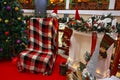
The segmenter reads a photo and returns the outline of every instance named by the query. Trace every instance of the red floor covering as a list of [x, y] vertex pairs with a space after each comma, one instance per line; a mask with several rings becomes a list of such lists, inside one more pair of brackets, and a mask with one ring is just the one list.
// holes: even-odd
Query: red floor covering
[[59, 67], [60, 63], [66, 61], [66, 59], [58, 55], [56, 61], [53, 71], [53, 73], [49, 76], [45, 76], [41, 74], [35, 74], [26, 72], [28, 73], [21, 73], [17, 71], [17, 68], [15, 64], [14, 64], [10, 61], [0, 61], [0, 80], [66, 80], [66, 76], [61, 76], [59, 71]]

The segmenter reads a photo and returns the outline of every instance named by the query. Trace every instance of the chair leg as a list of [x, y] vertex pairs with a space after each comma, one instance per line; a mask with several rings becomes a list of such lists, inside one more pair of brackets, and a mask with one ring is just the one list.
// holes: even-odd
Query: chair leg
[[52, 74], [52, 70], [48, 71], [50, 72], [46, 72], [42, 75], [48, 75], [48, 76]]
[[42, 74], [44, 75], [51, 75], [53, 71], [53, 69], [57, 56], [57, 53], [53, 61], [52, 68], [52, 69], [49, 69], [51, 70]]
[[24, 72], [25, 71], [21, 65], [19, 64], [21, 63], [17, 63], [17, 67], [19, 72]]

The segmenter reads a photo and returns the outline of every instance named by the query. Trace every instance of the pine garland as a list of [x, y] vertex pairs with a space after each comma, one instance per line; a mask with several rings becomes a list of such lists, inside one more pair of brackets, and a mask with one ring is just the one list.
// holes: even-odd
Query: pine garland
[[115, 32], [116, 33], [120, 33], [120, 25], [117, 21], [116, 24], [117, 25], [112, 25], [113, 21], [114, 20], [115, 20], [114, 16], [113, 16], [110, 14], [107, 15], [97, 16], [96, 15], [91, 17], [87, 20], [84, 20], [84, 18], [82, 16], [80, 20], [76, 20], [73, 18], [69, 18], [69, 22], [65, 22], [67, 21], [67, 18], [62, 17], [64, 18], [59, 18], [59, 22], [61, 23], [61, 22], [66, 24], [68, 27], [73, 29], [74, 30], [84, 32], [90, 32], [95, 31], [99, 33], [102, 33], [100, 32], [105, 33], [110, 33]]

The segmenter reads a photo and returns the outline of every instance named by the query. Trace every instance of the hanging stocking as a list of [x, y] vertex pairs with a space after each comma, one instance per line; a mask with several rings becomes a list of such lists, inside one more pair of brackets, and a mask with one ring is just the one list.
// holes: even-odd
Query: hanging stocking
[[92, 38], [91, 51], [91, 57], [95, 49], [97, 40], [97, 33], [96, 32], [92, 32]]
[[68, 55], [69, 53], [69, 48], [71, 44], [70, 41], [71, 35], [72, 37], [73, 30], [67, 27], [66, 26], [63, 33], [62, 40], [63, 46], [67, 48], [65, 51], [65, 54]]
[[101, 43], [100, 44], [100, 48], [99, 53], [100, 57], [105, 58], [107, 58], [107, 53], [106, 52], [109, 47], [113, 44], [114, 40], [114, 39], [107, 34], [105, 34], [102, 39]]

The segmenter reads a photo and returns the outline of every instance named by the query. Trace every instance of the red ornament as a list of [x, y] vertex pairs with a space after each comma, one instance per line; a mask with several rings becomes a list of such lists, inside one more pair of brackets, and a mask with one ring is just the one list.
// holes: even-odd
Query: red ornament
[[6, 30], [5, 35], [8, 36], [9, 34], [8, 30], [7, 32]]

